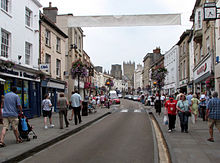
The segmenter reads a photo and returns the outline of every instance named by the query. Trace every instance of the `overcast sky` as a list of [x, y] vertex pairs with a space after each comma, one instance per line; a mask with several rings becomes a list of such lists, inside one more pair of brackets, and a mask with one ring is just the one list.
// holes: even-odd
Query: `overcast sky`
[[184, 31], [191, 28], [192, 24], [189, 20], [191, 14], [196, 0], [153, 0], [155, 1], [147, 0], [39, 0], [43, 7], [48, 7], [50, 2], [52, 2], [52, 6], [58, 8], [58, 14], [64, 14], [71, 13], [76, 16], [110, 15], [141, 14], [158, 14], [181, 13], [181, 25], [172, 26], [136, 27], [104, 27], [82, 28], [86, 37], [84, 37], [84, 50], [87, 52], [95, 66], [102, 66], [105, 70], [110, 70], [112, 64], [121, 64], [125, 61], [135, 61], [136, 65], [139, 63], [143, 64], [143, 57], [157, 47], [161, 48], [162, 53], [164, 53], [170, 49], [178, 42], [179, 38]]

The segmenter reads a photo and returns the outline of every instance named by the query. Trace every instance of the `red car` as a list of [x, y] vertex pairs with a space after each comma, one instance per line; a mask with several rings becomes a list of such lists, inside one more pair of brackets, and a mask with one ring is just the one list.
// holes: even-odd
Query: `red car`
[[116, 104], [120, 104], [120, 100], [119, 97], [115, 96], [111, 97], [110, 98], [110, 99], [113, 105], [115, 103]]

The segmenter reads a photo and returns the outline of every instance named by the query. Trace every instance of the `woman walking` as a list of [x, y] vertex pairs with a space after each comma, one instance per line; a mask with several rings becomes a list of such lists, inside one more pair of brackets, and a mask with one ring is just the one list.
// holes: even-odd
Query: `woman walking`
[[52, 129], [54, 126], [54, 124], [52, 124], [52, 110], [51, 106], [52, 108], [52, 103], [51, 103], [49, 94], [46, 94], [43, 101], [42, 102], [42, 106], [44, 121], [44, 128], [46, 129], [48, 128], [47, 123], [47, 117], [49, 118], [50, 126]]
[[199, 100], [198, 101], [197, 96], [198, 95], [194, 94], [192, 100], [191, 98], [192, 106], [192, 110], [191, 108], [192, 114], [193, 117], [194, 115], [194, 118], [192, 118], [193, 123], [195, 123], [197, 119], [198, 112], [198, 108]]
[[70, 126], [69, 125], [69, 123], [67, 119], [67, 108], [69, 104], [66, 98], [65, 96], [64, 98], [64, 93], [61, 93], [60, 96], [59, 100], [58, 98], [59, 113], [60, 129], [63, 129], [63, 116], [65, 121], [66, 127]]
[[180, 97], [180, 99], [177, 103], [178, 114], [180, 119], [181, 128], [181, 132], [189, 133], [188, 132], [188, 119], [189, 115], [188, 114], [190, 110], [189, 107], [188, 101], [186, 99], [185, 95], [182, 94]]
[[159, 116], [161, 112], [161, 104], [162, 106], [160, 96], [158, 93], [156, 96], [155, 103], [156, 114], [157, 112]]

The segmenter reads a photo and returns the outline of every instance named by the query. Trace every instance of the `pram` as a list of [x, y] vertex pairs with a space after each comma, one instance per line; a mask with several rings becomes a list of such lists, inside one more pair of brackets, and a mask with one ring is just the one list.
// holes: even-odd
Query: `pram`
[[20, 136], [21, 139], [22, 137], [22, 140], [30, 141], [29, 134], [31, 131], [33, 134], [33, 139], [37, 139], [37, 137], [34, 131], [33, 130], [32, 126], [29, 125], [28, 120], [23, 114], [19, 114], [18, 118], [19, 120], [18, 129]]

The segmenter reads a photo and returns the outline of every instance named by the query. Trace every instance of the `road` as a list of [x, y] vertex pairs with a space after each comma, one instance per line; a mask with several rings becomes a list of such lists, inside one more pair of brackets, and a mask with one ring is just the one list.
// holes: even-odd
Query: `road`
[[139, 103], [131, 101], [126, 100], [122, 100], [120, 107], [116, 107], [115, 111], [110, 115], [78, 133], [73, 135], [66, 139], [61, 141], [54, 145], [26, 159], [22, 161], [23, 163], [38, 162], [43, 162], [82, 163], [146, 163], [150, 163], [154, 162], [154, 146], [151, 123], [148, 115]]

